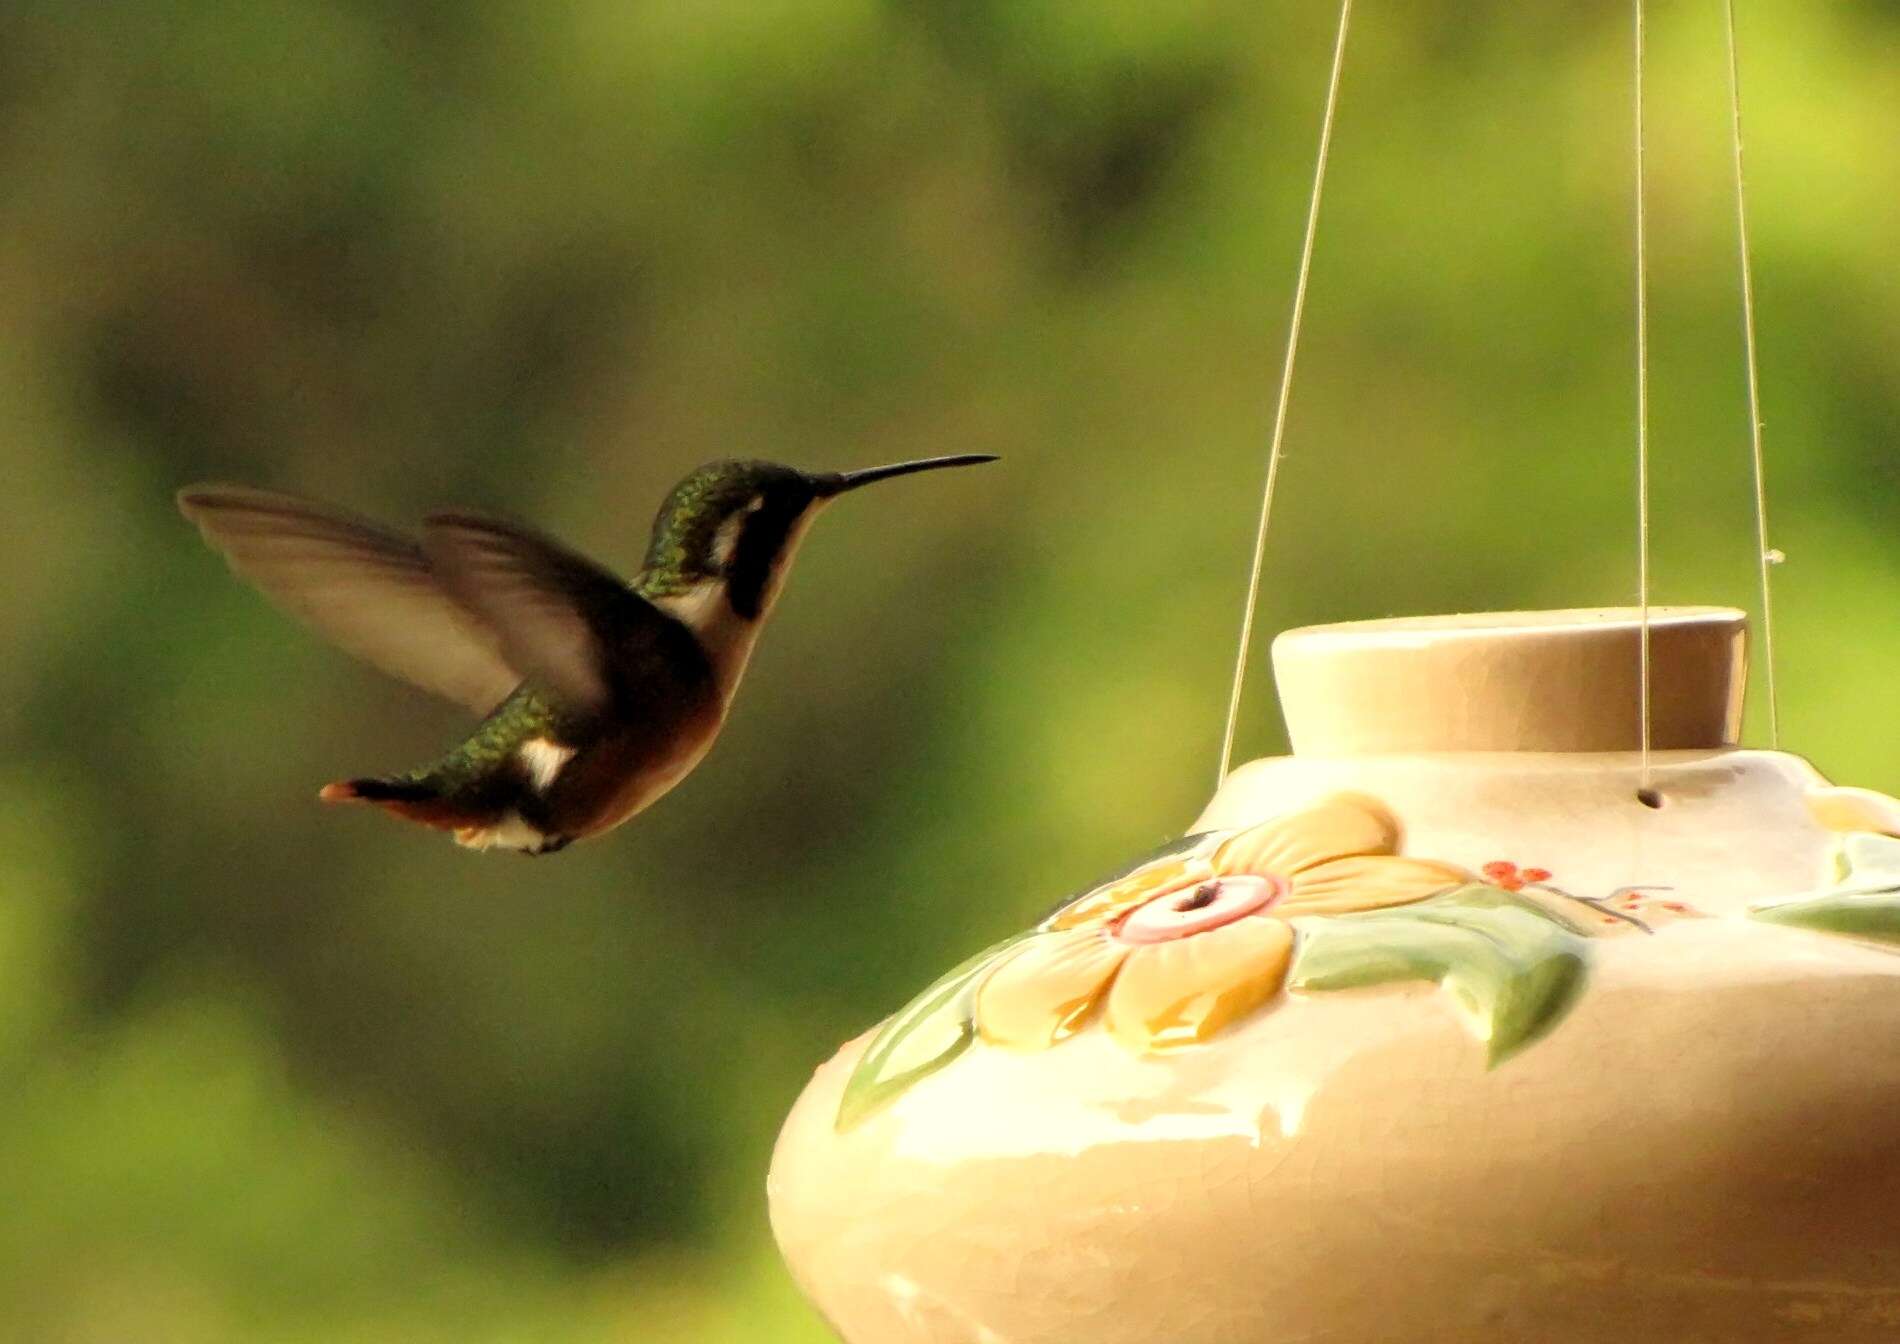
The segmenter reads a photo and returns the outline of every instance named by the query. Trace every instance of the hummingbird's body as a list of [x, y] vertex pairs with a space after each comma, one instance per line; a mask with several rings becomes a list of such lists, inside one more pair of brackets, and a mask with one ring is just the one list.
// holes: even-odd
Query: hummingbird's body
[[655, 521], [645, 564], [631, 585], [544, 536], [513, 524], [459, 511], [432, 515], [419, 544], [361, 519], [295, 497], [231, 486], [195, 487], [180, 493], [180, 506], [241, 575], [345, 648], [392, 672], [485, 714], [471, 735], [439, 760], [407, 774], [340, 781], [321, 790], [324, 800], [373, 802], [396, 815], [453, 833], [461, 844], [545, 853], [619, 825], [659, 798], [699, 765], [716, 738], [796, 548], [819, 509], [842, 492], [895, 475], [992, 459], [965, 455], [842, 474], [808, 474], [765, 462], [721, 462], [702, 467], [673, 490]]

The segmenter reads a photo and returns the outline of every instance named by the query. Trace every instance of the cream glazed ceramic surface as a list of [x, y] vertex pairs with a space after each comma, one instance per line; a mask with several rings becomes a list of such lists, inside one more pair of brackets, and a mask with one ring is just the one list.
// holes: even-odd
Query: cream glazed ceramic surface
[[[1692, 735], [1652, 761], [1658, 807], [1640, 801], [1636, 751], [1496, 750], [1509, 742], [1621, 741], [1633, 722], [1620, 683], [1594, 701], [1576, 665], [1637, 647], [1627, 613], [1558, 613], [1321, 628], [1281, 638], [1277, 656], [1301, 753], [1236, 770], [1180, 846], [1087, 893], [944, 982], [822, 1066], [784, 1126], [769, 1185], [773, 1225], [798, 1283], [850, 1344], [1294, 1344], [1306, 1341], [1887, 1341], [1900, 1339], [1900, 966], [1900, 809], [1879, 794], [1831, 787], [1797, 757], [1732, 748], [1740, 707], [1740, 613], [1692, 608], [1660, 615], [1678, 634], [1657, 643], [1657, 678], [1700, 691], [1659, 701], [1656, 727]], [[1407, 750], [1380, 752], [1381, 732], [1324, 695], [1306, 660], [1358, 666], [1337, 679], [1353, 696], [1410, 697], [1413, 716], [1379, 705]], [[1543, 700], [1524, 679], [1562, 689]]]

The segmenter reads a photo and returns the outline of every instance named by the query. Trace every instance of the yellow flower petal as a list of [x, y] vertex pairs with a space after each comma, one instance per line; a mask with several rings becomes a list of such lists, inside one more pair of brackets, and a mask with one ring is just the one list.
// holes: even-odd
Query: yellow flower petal
[[982, 1037], [993, 1044], [1021, 1050], [1041, 1050], [1069, 1036], [1079, 1027], [1130, 950], [1095, 928], [1034, 937], [986, 978], [975, 997], [976, 1024]]
[[1132, 949], [1107, 996], [1107, 1025], [1114, 1038], [1131, 1051], [1161, 1050], [1201, 1042], [1274, 996], [1284, 981], [1294, 942], [1293, 930], [1281, 920], [1250, 915], [1206, 933]]
[[1395, 817], [1378, 801], [1363, 794], [1342, 793], [1331, 796], [1310, 808], [1276, 818], [1236, 834], [1216, 851], [1215, 866], [1222, 876], [1248, 873], [1290, 876], [1331, 859], [1356, 855], [1389, 855], [1397, 850], [1401, 829]]
[[1170, 856], [1145, 865], [1120, 879], [1098, 888], [1062, 911], [1049, 921], [1048, 928], [1060, 930], [1105, 924], [1121, 913], [1165, 892], [1199, 882], [1213, 875], [1213, 869], [1205, 845], [1187, 854]]
[[1468, 872], [1452, 865], [1421, 859], [1386, 856], [1361, 856], [1342, 858], [1307, 869], [1291, 878], [1292, 892], [1274, 907], [1274, 913], [1283, 917], [1343, 914], [1415, 902], [1476, 880]]
[[1820, 825], [1837, 832], [1872, 832], [1900, 836], [1900, 800], [1871, 790], [1846, 787], [1818, 787], [1809, 791], [1805, 799], [1810, 813]]

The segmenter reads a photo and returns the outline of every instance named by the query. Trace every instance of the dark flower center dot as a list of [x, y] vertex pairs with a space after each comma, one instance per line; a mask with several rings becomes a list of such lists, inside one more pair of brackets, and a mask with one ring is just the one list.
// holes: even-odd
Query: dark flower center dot
[[1176, 904], [1175, 909], [1184, 913], [1202, 909], [1212, 904], [1219, 896], [1221, 888], [1218, 880], [1210, 880], [1199, 885], [1187, 896]]

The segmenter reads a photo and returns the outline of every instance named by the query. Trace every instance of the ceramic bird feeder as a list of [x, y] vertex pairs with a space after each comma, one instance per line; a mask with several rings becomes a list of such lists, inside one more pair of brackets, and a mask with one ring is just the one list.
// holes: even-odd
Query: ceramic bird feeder
[[1796, 756], [1738, 748], [1746, 621], [1728, 608], [1653, 608], [1650, 761], [1643, 765], [1637, 614], [1618, 610], [1422, 618], [1311, 628], [1282, 634], [1273, 654], [1294, 754], [1235, 769], [1185, 837], [955, 968], [820, 1068], [783, 1128], [769, 1183], [773, 1227], [797, 1281], [847, 1344], [1441, 1344], [1445, 1341], [1873, 1342], [1900, 1339], [1900, 924], [1900, 802], [1828, 783]]

